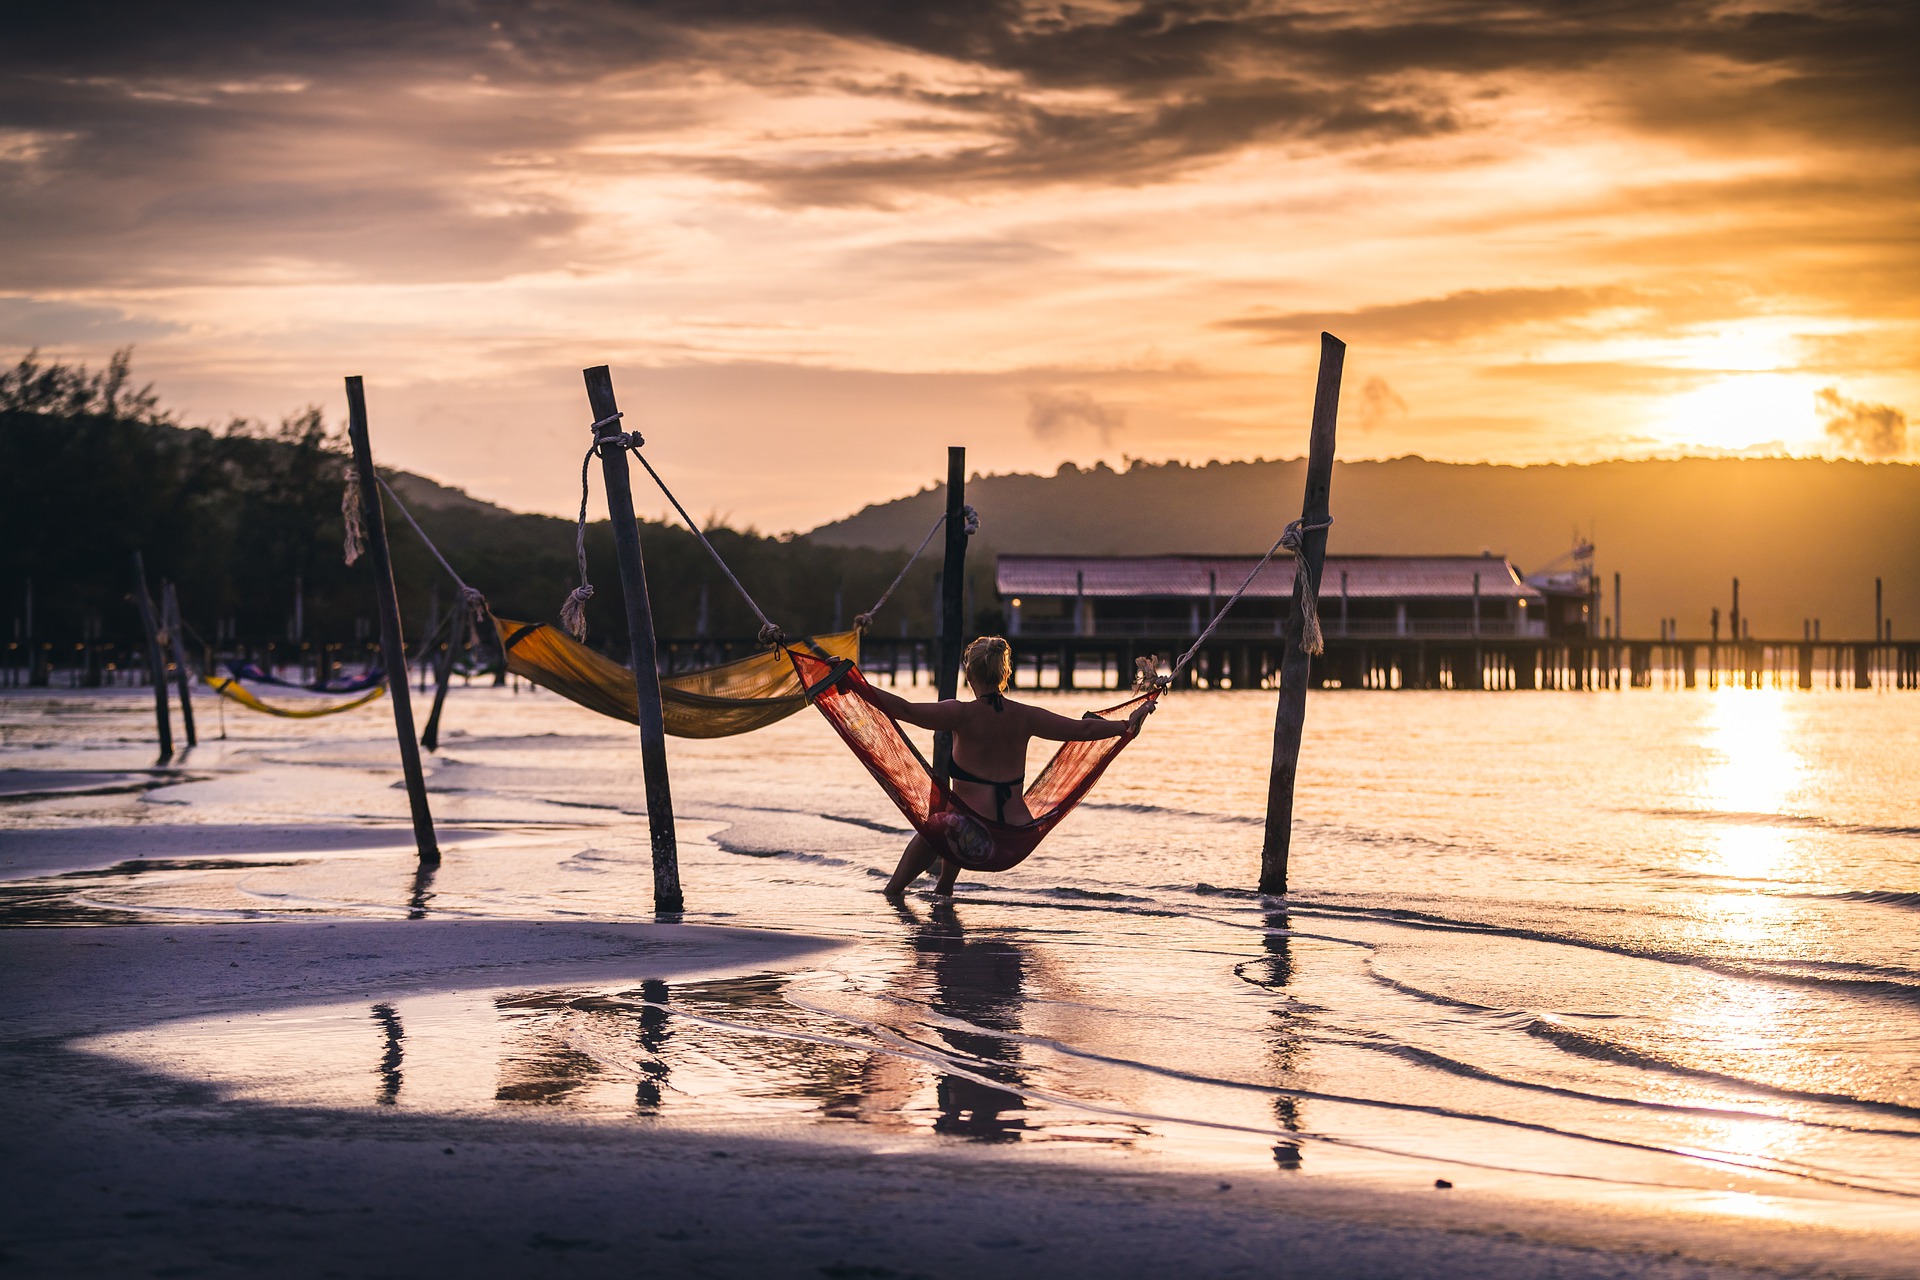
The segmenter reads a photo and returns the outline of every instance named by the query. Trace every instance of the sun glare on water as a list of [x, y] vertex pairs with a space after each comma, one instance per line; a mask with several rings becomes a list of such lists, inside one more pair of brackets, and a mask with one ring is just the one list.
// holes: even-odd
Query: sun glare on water
[[1793, 726], [1784, 694], [1775, 690], [1747, 690], [1727, 688], [1714, 696], [1703, 747], [1713, 759], [1703, 780], [1701, 803], [1734, 819], [1714, 833], [1720, 873], [1746, 879], [1776, 875], [1792, 855], [1786, 829], [1759, 821], [1762, 816], [1785, 813], [1804, 781], [1804, 764], [1793, 744]]

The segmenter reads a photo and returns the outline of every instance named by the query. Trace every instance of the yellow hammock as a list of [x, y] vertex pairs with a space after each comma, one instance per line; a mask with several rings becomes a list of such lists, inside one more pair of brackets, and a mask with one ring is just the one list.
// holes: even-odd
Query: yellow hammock
[[271, 705], [263, 701], [233, 678], [205, 675], [203, 681], [221, 695], [255, 711], [279, 717], [301, 719], [316, 718], [350, 710], [366, 704], [380, 697], [386, 690], [385, 684], [376, 685], [357, 697], [341, 703], [309, 708], [295, 708]]
[[[707, 668], [661, 677], [665, 731], [673, 737], [716, 738], [753, 731], [777, 722], [807, 705], [793, 665], [781, 649]], [[508, 670], [604, 716], [637, 723], [637, 700], [631, 671], [547, 624], [494, 619]], [[859, 632], [845, 631], [797, 642], [827, 657], [859, 661]]]

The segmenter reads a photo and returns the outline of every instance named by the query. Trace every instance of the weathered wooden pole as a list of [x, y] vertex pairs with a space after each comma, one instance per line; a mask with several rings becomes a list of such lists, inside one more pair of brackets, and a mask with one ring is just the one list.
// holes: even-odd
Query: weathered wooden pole
[[[625, 449], [616, 441], [598, 447], [622, 586], [630, 644], [630, 661], [635, 681], [645, 797], [650, 831], [656, 913], [670, 914], [684, 911], [671, 797], [655, 639], [637, 520], [634, 514]], [[620, 436], [619, 412], [608, 366], [597, 366], [582, 371], [598, 440]]]
[[411, 707], [407, 660], [378, 479], [371, 455], [363, 381], [358, 375], [344, 379], [349, 410], [349, 437], [359, 484], [365, 553], [373, 574], [381, 635], [381, 648], [418, 853], [421, 861], [437, 863], [440, 857], [427, 799]]
[[470, 613], [464, 602], [457, 601], [444, 649], [438, 656], [435, 673], [436, 677], [435, 693], [429, 717], [420, 744], [430, 752], [437, 751], [439, 724], [450, 681], [451, 669], [457, 651], [465, 642]]
[[196, 725], [191, 701], [188, 663], [181, 633], [183, 629], [175, 586], [171, 581], [163, 580], [162, 603], [163, 628], [170, 642], [175, 664], [175, 685], [181, 705], [182, 719], [188, 747], [197, 746]]
[[[941, 578], [941, 630], [937, 677], [937, 697], [943, 700], [957, 697], [961, 656], [965, 640], [963, 616], [967, 538], [964, 515], [965, 447], [953, 446], [948, 449], [944, 554]], [[941, 777], [947, 776], [951, 758], [951, 733], [943, 732], [935, 734], [934, 772]]]
[[171, 761], [173, 753], [171, 723], [166, 674], [166, 664], [159, 637], [160, 629], [153, 600], [148, 589], [145, 575], [143, 554], [136, 550], [133, 555], [137, 589], [134, 598], [147, 638], [150, 678], [154, 692], [159, 753], [158, 763], [165, 764]]
[[[1288, 865], [1295, 784], [1312, 657], [1300, 647], [1305, 625], [1305, 594], [1296, 588], [1285, 631], [1259, 891], [1264, 894], [1287, 893]], [[1323, 331], [1302, 513], [1303, 534], [1294, 572], [1317, 584], [1323, 570], [1328, 532], [1323, 526], [1328, 522], [1332, 467], [1335, 454], [1337, 413], [1346, 344]]]

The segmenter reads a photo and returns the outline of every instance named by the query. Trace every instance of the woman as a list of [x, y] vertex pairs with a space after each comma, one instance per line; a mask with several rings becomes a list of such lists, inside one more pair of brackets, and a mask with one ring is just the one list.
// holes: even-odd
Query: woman
[[[1133, 735], [1156, 704], [1146, 701], [1124, 721], [1093, 717], [1074, 719], [1007, 699], [1003, 694], [1011, 675], [1010, 647], [1004, 638], [992, 636], [975, 639], [963, 653], [962, 670], [974, 700], [944, 700], [933, 703], [913, 703], [874, 686], [865, 694], [879, 709], [901, 722], [925, 729], [952, 732], [950, 787], [954, 795], [975, 811], [1012, 825], [1033, 820], [1024, 800], [1025, 761], [1029, 740], [1084, 741]], [[914, 835], [884, 892], [897, 899], [941, 855], [923, 835]], [[950, 860], [946, 860], [935, 892], [949, 894], [961, 868]]]

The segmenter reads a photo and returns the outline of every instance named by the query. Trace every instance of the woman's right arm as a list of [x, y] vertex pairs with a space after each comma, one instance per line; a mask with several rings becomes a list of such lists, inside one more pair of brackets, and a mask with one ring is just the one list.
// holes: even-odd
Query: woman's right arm
[[931, 703], [913, 702], [873, 685], [868, 685], [864, 692], [868, 700], [881, 710], [898, 721], [924, 729], [935, 730], [949, 730], [957, 726], [961, 704], [955, 698]]
[[1136, 732], [1144, 718], [1155, 709], [1156, 701], [1143, 702], [1128, 718], [1118, 720], [1095, 716], [1073, 719], [1036, 707], [1025, 708], [1030, 714], [1028, 729], [1033, 736], [1056, 741], [1091, 741], [1120, 736]]

